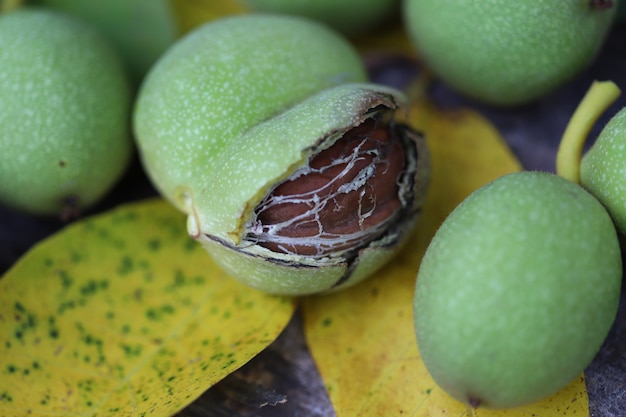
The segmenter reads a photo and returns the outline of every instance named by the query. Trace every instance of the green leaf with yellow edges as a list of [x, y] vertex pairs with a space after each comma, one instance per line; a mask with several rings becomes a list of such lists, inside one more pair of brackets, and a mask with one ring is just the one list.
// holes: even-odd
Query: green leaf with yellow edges
[[[414, 334], [412, 307], [415, 280], [421, 258], [434, 233], [453, 208], [473, 191], [488, 182], [510, 172], [520, 171], [521, 167], [494, 127], [477, 112], [467, 109], [443, 111], [424, 101], [419, 101], [412, 107], [408, 122], [425, 133], [432, 158], [432, 183], [416, 230], [402, 252], [374, 277], [352, 288], [331, 295], [306, 298], [304, 305], [305, 331], [308, 344], [327, 388], [331, 400], [339, 417], [396, 416], [468, 416], [465, 405], [451, 398], [434, 383], [420, 358]], [[477, 409], [474, 417], [513, 417], [588, 416], [588, 407], [583, 375], [567, 387], [544, 401], [521, 408], [499, 411]]]
[[184, 217], [163, 200], [156, 199], [122, 206], [105, 214], [78, 222], [37, 245], [17, 262], [0, 281], [0, 417], [43, 416], [170, 416], [193, 401], [212, 385], [244, 364], [273, 341], [292, 317], [295, 306], [293, 300], [264, 294], [244, 286], [222, 273], [202, 248], [186, 234]]

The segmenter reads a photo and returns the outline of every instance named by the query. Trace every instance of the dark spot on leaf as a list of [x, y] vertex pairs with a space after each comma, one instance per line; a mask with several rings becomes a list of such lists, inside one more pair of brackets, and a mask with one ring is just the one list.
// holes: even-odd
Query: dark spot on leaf
[[49, 332], [49, 336], [54, 339], [57, 339], [59, 336], [59, 331], [56, 329], [51, 329]]
[[332, 318], [328, 317], [322, 320], [322, 326], [327, 327], [329, 327], [332, 323]]
[[161, 248], [162, 245], [160, 240], [156, 238], [154, 239], [149, 240], [147, 245], [149, 250], [154, 252]]
[[142, 352], [142, 347], [141, 345], [137, 345], [133, 346], [126, 344], [121, 344], [120, 346], [124, 353], [127, 358], [131, 358], [140, 356]]
[[66, 161], [62, 160], [60, 160], [58, 161], [58, 165], [60, 168], [64, 168], [66, 165]]
[[36, 326], [36, 316], [35, 316], [32, 314], [28, 314], [27, 319], [23, 324], [22, 326], [24, 329], [37, 327]]
[[75, 308], [76, 306], [76, 301], [74, 300], [67, 300], [69, 301], [65, 301], [60, 304], [57, 310], [58, 314], [64, 314], [66, 310], [70, 310]]
[[134, 268], [134, 264], [133, 259], [128, 256], [124, 256], [121, 261], [120, 265], [117, 270], [120, 275], [125, 275], [132, 272]]
[[96, 293], [101, 290], [106, 290], [109, 286], [109, 282], [105, 279], [98, 281], [94, 280], [90, 280], [84, 285], [80, 289], [80, 293], [85, 296], [92, 295]]
[[186, 239], [184, 244], [183, 249], [186, 252], [191, 252], [197, 249], [199, 245], [198, 245], [196, 241], [190, 238], [191, 239]]
[[17, 367], [11, 364], [8, 364], [6, 368], [8, 373], [15, 373], [17, 371]]
[[18, 301], [14, 303], [14, 309], [18, 312], [22, 313], [26, 313], [26, 310], [24, 306]]
[[184, 286], [187, 280], [185, 276], [182, 271], [178, 270], [175, 272], [174, 281], [174, 287], [179, 287]]
[[172, 315], [175, 311], [174, 307], [168, 304], [165, 304], [160, 307], [156, 308], [151, 308], [146, 311], [146, 316], [148, 319], [158, 321], [162, 319], [167, 315]]
[[111, 236], [109, 230], [105, 228], [101, 228], [97, 230], [97, 233], [100, 238], [104, 240], [109, 240]]
[[73, 251], [70, 256], [70, 261], [73, 263], [79, 263], [83, 260], [83, 256], [81, 253]]
[[73, 280], [65, 270], [58, 270], [57, 273], [61, 281], [62, 288], [66, 290], [70, 288], [73, 284]]
[[121, 250], [125, 249], [126, 245], [125, 241], [121, 239], [115, 238], [111, 235], [110, 231], [106, 228], [101, 228], [96, 230], [98, 238], [107, 243], [111, 245], [115, 248]]
[[131, 210], [127, 211], [122, 211], [116, 212], [114, 216], [113, 215], [112, 220], [114, 223], [123, 222], [132, 222], [138, 218], [138, 214], [134, 211], [129, 211]]
[[222, 366], [222, 369], [225, 369], [230, 367], [236, 363], [236, 360], [232, 359], [230, 360]]

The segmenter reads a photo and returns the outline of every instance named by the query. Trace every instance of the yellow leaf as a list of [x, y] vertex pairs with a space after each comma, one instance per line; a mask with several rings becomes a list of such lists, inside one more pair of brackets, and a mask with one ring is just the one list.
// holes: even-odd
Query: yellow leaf
[[[416, 230], [408, 244], [396, 258], [376, 276], [350, 289], [335, 294], [306, 298], [304, 305], [305, 331], [308, 344], [328, 390], [330, 398], [339, 417], [415, 416], [468, 416], [466, 407], [443, 392], [430, 377], [420, 358], [414, 334], [412, 308], [414, 285], [420, 260], [435, 231], [451, 210], [473, 191], [488, 182], [507, 173], [519, 171], [521, 167], [491, 124], [478, 113], [468, 109], [442, 111], [423, 101], [413, 105], [408, 121], [415, 127], [425, 132], [431, 153], [433, 169], [431, 186]], [[589, 410], [582, 376], [568, 387], [544, 401], [519, 409], [500, 411], [477, 409], [475, 417], [511, 417], [587, 416]]]
[[408, 58], [416, 59], [417, 55], [415, 46], [408, 37], [406, 31], [402, 22], [399, 19], [388, 26], [380, 30], [353, 37], [350, 39], [356, 48], [365, 56], [372, 54], [382, 53], [387, 56], [399, 55]]
[[185, 33], [203, 23], [223, 17], [248, 12], [249, 10], [241, 1], [235, 0], [169, 0], [181, 33]]
[[0, 281], [0, 417], [35, 416], [170, 416], [197, 398], [210, 386], [245, 363], [274, 340], [291, 318], [295, 307], [291, 299], [266, 295], [242, 285], [222, 273], [200, 246], [186, 235], [183, 216], [160, 199], [122, 206], [105, 214], [78, 222], [39, 244], [15, 264]]

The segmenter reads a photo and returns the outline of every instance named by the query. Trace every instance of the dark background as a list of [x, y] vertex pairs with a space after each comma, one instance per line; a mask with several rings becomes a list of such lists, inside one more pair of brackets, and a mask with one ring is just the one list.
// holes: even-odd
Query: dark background
[[[334, 416], [333, 411], [303, 339], [300, 318], [296, 316], [281, 336], [267, 349], [238, 371], [213, 387], [202, 397], [181, 413], [179, 417], [244, 416], [312, 416]], [[516, 108], [502, 109], [486, 106], [464, 98], [437, 81], [433, 83], [430, 93], [433, 100], [443, 108], [469, 106], [478, 109], [496, 126], [526, 169], [553, 171], [558, 143], [569, 118], [593, 80], [612, 80], [626, 91], [626, 25], [622, 23], [615, 27], [595, 63], [575, 79], [537, 102]], [[626, 291], [623, 290], [618, 317], [600, 352], [585, 373], [591, 417], [626, 417]], [[57, 219], [36, 218], [0, 206], [0, 273], [4, 273], [33, 244], [64, 226], [63, 222]], [[136, 159], [127, 174], [105, 200], [84, 215], [101, 212], [123, 202], [141, 199], [157, 194], [143, 173], [139, 163]], [[388, 57], [367, 60], [373, 81], [404, 88], [420, 70], [417, 64], [402, 57]], [[606, 113], [593, 130], [588, 145], [590, 145], [608, 119], [626, 104], [626, 92]]]

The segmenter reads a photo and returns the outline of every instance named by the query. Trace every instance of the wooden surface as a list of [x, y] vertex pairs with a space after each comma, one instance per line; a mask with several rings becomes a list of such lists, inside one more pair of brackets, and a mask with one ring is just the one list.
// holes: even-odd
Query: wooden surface
[[[334, 412], [305, 345], [299, 317], [295, 318], [275, 343], [234, 374], [208, 391], [198, 400], [182, 412], [179, 417], [246, 416], [304, 417], [333, 416]], [[442, 107], [472, 106], [484, 113], [501, 132], [526, 169], [553, 171], [557, 144], [570, 116], [592, 81], [610, 79], [626, 91], [626, 25], [617, 26], [595, 64], [574, 80], [538, 102], [513, 109], [499, 109], [481, 105], [461, 97], [440, 83], [435, 82], [431, 91], [433, 99]], [[622, 291], [622, 301], [616, 322], [601, 351], [585, 372], [591, 417], [611, 417], [626, 416], [626, 308], [625, 291]], [[64, 226], [59, 220], [34, 218], [0, 206], [0, 272], [6, 271], [16, 259], [37, 241]], [[136, 160], [132, 168], [111, 195], [91, 212], [98, 212], [114, 206], [121, 202], [140, 199], [156, 194], [143, 174], [139, 164]], [[369, 57], [372, 80], [403, 88], [418, 70], [415, 63], [392, 57]], [[596, 136], [608, 117], [626, 104], [625, 93], [594, 129], [592, 137]]]

